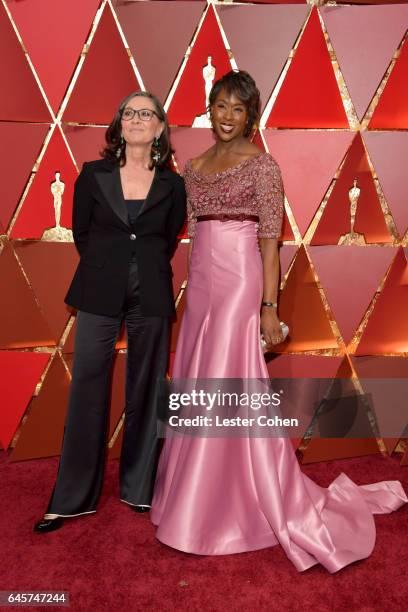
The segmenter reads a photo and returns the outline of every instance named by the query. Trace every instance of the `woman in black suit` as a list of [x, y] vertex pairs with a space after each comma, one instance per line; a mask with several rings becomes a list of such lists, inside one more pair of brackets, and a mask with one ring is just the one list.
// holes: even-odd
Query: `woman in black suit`
[[71, 390], [60, 462], [55, 486], [44, 518], [35, 525], [34, 530], [41, 533], [59, 529], [67, 517], [95, 512], [102, 485], [105, 458], [110, 376], [115, 345], [123, 319], [127, 330], [127, 366], [125, 420], [120, 465], [120, 498], [139, 512], [150, 509], [158, 452], [156, 432], [157, 381], [165, 378], [168, 354], [169, 324], [174, 311], [170, 261], [185, 217], [185, 190], [182, 178], [167, 167], [171, 152], [167, 119], [163, 108], [156, 97], [146, 92], [136, 92], [124, 98], [106, 133], [107, 144], [101, 160], [85, 163], [75, 185], [73, 217], [73, 234], [80, 261], [65, 302], [78, 309]]

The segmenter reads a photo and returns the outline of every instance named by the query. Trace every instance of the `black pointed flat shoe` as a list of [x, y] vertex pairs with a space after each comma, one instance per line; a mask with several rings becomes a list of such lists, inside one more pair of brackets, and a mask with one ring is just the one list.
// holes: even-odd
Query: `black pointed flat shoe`
[[150, 511], [151, 509], [151, 507], [146, 505], [131, 505], [131, 507], [135, 512], [140, 513], [145, 513]]
[[47, 519], [43, 518], [43, 519], [35, 524], [33, 531], [37, 533], [45, 533], [53, 531], [58, 529], [62, 527], [64, 523], [64, 519], [62, 517], [58, 517], [53, 519]]

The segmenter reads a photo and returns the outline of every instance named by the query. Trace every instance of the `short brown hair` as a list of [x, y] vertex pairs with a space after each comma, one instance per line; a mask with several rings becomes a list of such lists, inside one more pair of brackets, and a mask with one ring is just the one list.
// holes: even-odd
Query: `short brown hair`
[[213, 105], [221, 90], [225, 90], [229, 94], [233, 94], [242, 101], [246, 108], [248, 115], [248, 122], [243, 135], [247, 138], [251, 133], [254, 127], [258, 124], [260, 116], [260, 93], [253, 78], [246, 71], [240, 70], [232, 70], [216, 81], [212, 87], [209, 97], [209, 101], [208, 112]]

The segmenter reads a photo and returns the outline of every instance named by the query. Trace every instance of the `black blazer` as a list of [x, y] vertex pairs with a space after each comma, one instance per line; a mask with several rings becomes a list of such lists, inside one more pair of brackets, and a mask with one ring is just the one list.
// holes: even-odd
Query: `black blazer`
[[151, 188], [134, 224], [130, 225], [120, 180], [119, 165], [104, 159], [85, 163], [75, 183], [73, 214], [73, 235], [75, 244], [80, 256], [80, 261], [65, 300], [67, 304], [77, 309], [97, 314], [115, 316], [120, 313], [126, 294], [131, 254], [135, 250], [139, 276], [141, 313], [145, 316], [170, 316], [174, 314], [174, 303], [170, 260], [177, 244], [177, 236], [184, 222], [186, 211], [186, 197], [183, 178], [166, 168], [156, 168]]

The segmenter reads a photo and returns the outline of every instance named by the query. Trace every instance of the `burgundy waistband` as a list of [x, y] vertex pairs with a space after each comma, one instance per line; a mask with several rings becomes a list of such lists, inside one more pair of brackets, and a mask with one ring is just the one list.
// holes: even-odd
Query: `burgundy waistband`
[[238, 221], [253, 221], [258, 222], [260, 218], [256, 215], [252, 215], [241, 213], [236, 214], [221, 214], [201, 215], [197, 217], [197, 222], [203, 221], [216, 220], [223, 222], [231, 220]]

